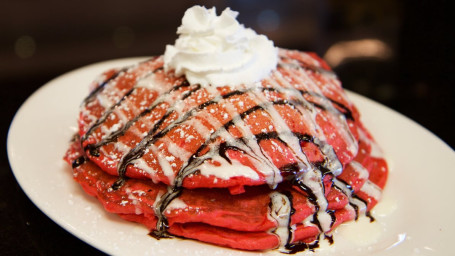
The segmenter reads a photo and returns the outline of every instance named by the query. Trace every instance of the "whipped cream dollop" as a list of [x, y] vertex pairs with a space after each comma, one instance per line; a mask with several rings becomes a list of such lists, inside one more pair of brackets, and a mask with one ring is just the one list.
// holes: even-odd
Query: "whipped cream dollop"
[[273, 42], [263, 35], [259, 35], [251, 29], [245, 27], [236, 20], [238, 13], [227, 8], [218, 17], [214, 7], [210, 9], [200, 6], [193, 6], [186, 11], [182, 20], [182, 24], [177, 31], [179, 38], [175, 41], [175, 45], [167, 45], [164, 57], [164, 67], [166, 71], [174, 70], [177, 76], [185, 75], [188, 81], [193, 84], [200, 84], [204, 86], [223, 86], [228, 85], [233, 86], [243, 84], [252, 84], [266, 77], [276, 67], [278, 60], [278, 51]]

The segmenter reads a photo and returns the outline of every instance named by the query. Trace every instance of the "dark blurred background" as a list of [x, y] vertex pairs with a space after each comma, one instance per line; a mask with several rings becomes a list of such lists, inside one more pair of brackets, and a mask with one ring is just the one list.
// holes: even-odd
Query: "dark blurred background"
[[8, 164], [6, 153], [6, 138], [9, 125], [17, 109], [38, 88], [53, 78], [78, 67], [104, 60], [127, 57], [158, 55], [164, 52], [165, 45], [174, 43], [176, 36], [175, 32], [186, 9], [195, 4], [217, 7], [218, 14], [227, 6], [240, 12], [239, 21], [274, 40], [276, 46], [315, 52], [324, 57], [337, 73], [346, 88], [371, 98], [409, 117], [434, 133], [451, 146], [455, 148], [455, 138], [453, 127], [455, 120], [455, 62], [452, 36], [455, 31], [451, 17], [455, 10], [452, 0], [416, 0], [412, 1], [376, 0], [365, 1], [359, 0], [298, 0], [276, 1], [269, 0], [197, 1], [132, 1], [112, 0], [108, 1], [0, 0], [0, 83], [1, 87], [0, 101], [2, 113], [0, 132], [2, 145], [0, 179], [0, 255], [51, 255], [93, 253], [100, 253], [78, 240], [52, 222], [29, 201], [15, 181]]

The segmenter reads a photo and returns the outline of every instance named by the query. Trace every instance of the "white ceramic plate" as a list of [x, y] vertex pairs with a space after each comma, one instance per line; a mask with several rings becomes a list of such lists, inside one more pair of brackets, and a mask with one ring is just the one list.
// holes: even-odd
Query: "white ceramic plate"
[[[124, 221], [115, 215], [105, 212], [97, 200], [85, 194], [76, 182], [72, 180], [71, 169], [61, 160], [71, 137], [77, 130], [76, 120], [80, 103], [88, 93], [88, 84], [101, 72], [113, 67], [119, 67], [138, 62], [144, 58], [134, 58], [110, 61], [91, 65], [66, 74], [53, 80], [34, 93], [18, 111], [11, 125], [8, 137], [8, 155], [15, 177], [26, 194], [41, 210], [62, 227], [89, 244], [109, 254], [122, 255], [261, 255], [284, 255], [276, 251], [261, 253], [252, 253], [226, 249], [189, 240], [171, 239], [156, 240], [147, 235], [148, 231], [141, 225]], [[452, 240], [455, 227], [453, 219], [455, 188], [453, 184], [455, 177], [455, 152], [443, 142], [425, 129], [400, 114], [356, 94], [348, 93], [361, 111], [363, 120], [381, 146], [389, 162], [390, 176], [381, 202], [373, 213], [377, 221], [366, 225], [364, 220], [342, 226], [334, 236], [335, 242], [333, 246], [327, 246], [323, 242], [316, 254], [321, 255], [335, 254], [340, 255], [447, 255], [452, 253]], [[302, 255], [313, 254], [302, 251]]]

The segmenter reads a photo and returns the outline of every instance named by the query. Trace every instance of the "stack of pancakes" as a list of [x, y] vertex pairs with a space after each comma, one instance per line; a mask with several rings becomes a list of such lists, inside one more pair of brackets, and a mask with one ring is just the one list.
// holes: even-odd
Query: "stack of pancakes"
[[148, 227], [154, 237], [183, 237], [234, 248], [249, 250], [263, 250], [277, 248], [287, 253], [315, 247], [321, 238], [331, 239], [331, 231], [341, 223], [355, 219], [371, 210], [378, 201], [387, 178], [387, 165], [370, 134], [361, 123], [358, 112], [346, 96], [340, 83], [327, 65], [314, 54], [280, 49], [278, 67], [266, 78], [254, 84], [215, 87], [190, 84], [186, 79], [163, 70], [163, 57], [156, 57], [130, 67], [109, 70], [93, 83], [90, 93], [82, 104], [78, 122], [79, 130], [65, 156], [65, 160], [72, 166], [74, 178], [88, 194], [97, 197], [107, 211], [115, 213], [128, 220], [142, 223]]

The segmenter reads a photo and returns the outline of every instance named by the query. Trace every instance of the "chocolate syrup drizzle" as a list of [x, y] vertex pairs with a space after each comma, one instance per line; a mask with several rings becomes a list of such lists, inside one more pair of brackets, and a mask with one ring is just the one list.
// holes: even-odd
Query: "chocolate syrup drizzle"
[[127, 70], [127, 68], [123, 68], [118, 70], [112, 75], [106, 79], [101, 83], [92, 91], [90, 93], [83, 101], [83, 104], [86, 104], [92, 101], [96, 96], [98, 94], [103, 90], [108, 83], [112, 81], [116, 78], [123, 72]]
[[[345, 181], [341, 179], [336, 179], [335, 177], [333, 187], [340, 190], [342, 192], [349, 198], [349, 205], [354, 209], [355, 215], [355, 220], [358, 220], [360, 213], [360, 207], [365, 208], [367, 207], [368, 203], [357, 195], [356, 195], [354, 190], [350, 184]], [[370, 219], [374, 219], [371, 215]], [[366, 213], [367, 215], [368, 217], [368, 213]]]
[[[101, 117], [96, 120], [82, 137], [81, 142], [85, 141], [92, 132], [98, 127], [103, 124], [111, 113], [134, 92], [138, 87], [134, 86], [123, 95], [116, 103], [111, 106], [103, 113]], [[108, 83], [116, 78], [121, 72], [125, 72], [126, 68], [117, 72], [98, 86], [84, 101], [84, 104], [86, 104], [98, 94]], [[161, 67], [154, 70], [146, 75], [140, 79], [144, 79], [155, 73], [159, 70], [162, 70], [162, 67]], [[121, 134], [115, 136], [117, 137], [121, 135]], [[136, 117], [140, 118], [141, 116]]]
[[81, 156], [77, 158], [72, 162], [72, 167], [73, 169], [78, 167], [85, 163], [87, 160], [88, 159], [84, 156]]
[[[115, 71], [112, 75], [108, 77], [102, 82], [93, 90], [90, 93], [83, 101], [82, 104], [85, 105], [92, 101], [110, 82], [114, 80], [120, 75], [125, 72], [126, 72], [131, 68], [135, 66], [133, 65], [131, 66], [122, 68]], [[137, 65], [148, 62], [156, 60], [158, 57], [153, 57], [153, 58], [140, 62]], [[163, 70], [163, 67], [160, 67], [156, 69], [152, 72], [155, 72], [159, 70]]]
[[[254, 161], [260, 162], [274, 173], [273, 182], [269, 185], [274, 189], [277, 185], [276, 180], [282, 175], [293, 184], [297, 186], [308, 195], [308, 199], [315, 207], [313, 222], [321, 231], [325, 233], [318, 217], [321, 210], [329, 213], [332, 219], [330, 227], [336, 222], [335, 213], [320, 208], [324, 200], [324, 186], [322, 181], [325, 175], [329, 174], [333, 176], [340, 173], [342, 167], [332, 147], [324, 141], [309, 134], [301, 134], [287, 130], [264, 132], [247, 137], [234, 138], [229, 132], [229, 128], [244, 123], [244, 119], [256, 111], [263, 111], [272, 116], [271, 112], [275, 111], [274, 106], [281, 105], [287, 105], [301, 113], [305, 111], [315, 112], [314, 108], [340, 115], [345, 119], [353, 120], [353, 116], [349, 108], [338, 102], [315, 92], [299, 90], [291, 87], [261, 87], [234, 90], [223, 95], [218, 95], [209, 100], [194, 107], [182, 115], [173, 120], [165, 127], [161, 127], [176, 111], [172, 105], [160, 119], [156, 121], [148, 132], [138, 144], [123, 156], [118, 165], [118, 171], [119, 179], [111, 186], [115, 190], [119, 188], [125, 183], [127, 168], [133, 161], [142, 157], [145, 153], [148, 147], [174, 129], [211, 105], [223, 102], [232, 97], [239, 95], [249, 94], [260, 100], [264, 91], [272, 91], [283, 94], [291, 93], [293, 97], [285, 100], [267, 101], [261, 101], [256, 105], [242, 112], [235, 115], [208, 136], [205, 141], [188, 159], [178, 172], [173, 183], [165, 194], [161, 196], [155, 208], [155, 214], [158, 219], [156, 229], [150, 234], [157, 238], [173, 236], [167, 232], [168, 222], [164, 214], [166, 208], [173, 200], [179, 196], [183, 188], [184, 178], [198, 171], [200, 166], [208, 160], [220, 157], [230, 164], [232, 163], [226, 152], [230, 150], [239, 151], [248, 156]], [[172, 93], [182, 88], [190, 88], [189, 82], [185, 81], [162, 94], [138, 115], [124, 124], [117, 130], [107, 135], [95, 144], [88, 144], [83, 150], [94, 157], [99, 157], [99, 148], [109, 143], [114, 142], [139, 120], [170, 98]], [[277, 140], [293, 150], [298, 162], [279, 168], [274, 165], [259, 145], [262, 140]], [[318, 147], [324, 158], [323, 162], [313, 163], [309, 162], [301, 149], [292, 149], [289, 144], [295, 141], [300, 144], [306, 142], [312, 143]], [[82, 138], [82, 142], [88, 139], [95, 129], [104, 123], [109, 115], [128, 98], [137, 87], [135, 86], [122, 96], [119, 100], [106, 110], [102, 116], [89, 128]], [[312, 250], [318, 247], [318, 240], [310, 244], [300, 242], [292, 243], [292, 230], [289, 226], [289, 237], [285, 247], [288, 253], [293, 253], [307, 249]], [[279, 68], [289, 67], [308, 70], [326, 74], [330, 72], [318, 67], [305, 65], [301, 62], [279, 63]], [[91, 101], [107, 84], [118, 76], [122, 69], [102, 83], [84, 100], [85, 104]], [[308, 173], [317, 176], [320, 181], [320, 192], [315, 191], [306, 184], [305, 177]], [[185, 100], [201, 89], [201, 85], [190, 85], [194, 87], [180, 94], [180, 100]], [[334, 184], [346, 195], [346, 189], [350, 189], [350, 185], [341, 182]], [[86, 158], [80, 158], [73, 166], [83, 163]], [[358, 214], [357, 205], [350, 202]], [[152, 71], [149, 75], [153, 75], [161, 67]], [[319, 100], [318, 102], [312, 101], [305, 96]], [[292, 204], [292, 196], [287, 192], [288, 197]]]

